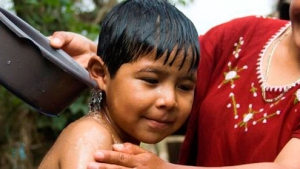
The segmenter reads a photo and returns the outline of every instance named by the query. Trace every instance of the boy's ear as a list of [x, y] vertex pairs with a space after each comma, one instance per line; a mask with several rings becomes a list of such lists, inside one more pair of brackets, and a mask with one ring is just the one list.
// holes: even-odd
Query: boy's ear
[[88, 67], [87, 68], [89, 72], [90, 78], [94, 80], [98, 83], [98, 85], [101, 90], [105, 90], [105, 87], [107, 82], [108, 72], [104, 63], [102, 59], [98, 56], [95, 56], [91, 57], [88, 63]]

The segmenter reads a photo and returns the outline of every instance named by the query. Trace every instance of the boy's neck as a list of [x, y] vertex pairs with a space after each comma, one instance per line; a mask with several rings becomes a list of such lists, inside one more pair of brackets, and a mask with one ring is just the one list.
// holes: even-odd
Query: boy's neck
[[140, 141], [137, 140], [131, 136], [123, 130], [118, 127], [114, 122], [111, 117], [107, 109], [107, 108], [100, 110], [100, 112], [94, 112], [95, 115], [101, 118], [101, 121], [103, 121], [105, 126], [103, 127], [106, 127], [112, 135], [113, 139], [114, 139], [114, 143], [120, 143], [129, 142], [138, 145], [140, 144]]

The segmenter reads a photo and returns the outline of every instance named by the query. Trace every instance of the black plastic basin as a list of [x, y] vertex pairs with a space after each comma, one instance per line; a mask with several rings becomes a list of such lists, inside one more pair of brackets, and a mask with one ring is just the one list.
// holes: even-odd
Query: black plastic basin
[[83, 91], [90, 87], [96, 87], [96, 82], [90, 79], [87, 71], [73, 60], [71, 57], [61, 50], [54, 49], [50, 46], [49, 41], [45, 36], [18, 17], [12, 13], [0, 7], [0, 84], [15, 95], [28, 104], [44, 114], [55, 116], [61, 112], [77, 99]]

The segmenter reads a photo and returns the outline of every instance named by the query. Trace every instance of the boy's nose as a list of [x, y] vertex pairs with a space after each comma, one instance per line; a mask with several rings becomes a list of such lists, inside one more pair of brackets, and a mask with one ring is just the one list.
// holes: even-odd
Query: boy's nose
[[160, 92], [160, 95], [157, 101], [157, 106], [161, 108], [164, 108], [169, 109], [173, 108], [177, 106], [177, 102], [176, 95], [174, 89], [170, 90], [165, 90]]

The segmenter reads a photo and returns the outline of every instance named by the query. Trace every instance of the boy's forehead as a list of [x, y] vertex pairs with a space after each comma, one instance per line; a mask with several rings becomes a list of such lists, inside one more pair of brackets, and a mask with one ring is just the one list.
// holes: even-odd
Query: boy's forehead
[[182, 49], [178, 51], [177, 50], [178, 48], [176, 47], [175, 46], [171, 52], [165, 51], [158, 59], [157, 55], [157, 51], [155, 50], [147, 54], [144, 54], [140, 56], [137, 57], [139, 58], [148, 57], [148, 58], [161, 62], [165, 65], [176, 66], [180, 67], [184, 65], [182, 64], [186, 64], [190, 66], [192, 63], [194, 58], [190, 56], [192, 53], [190, 49], [187, 51], [185, 51]]

